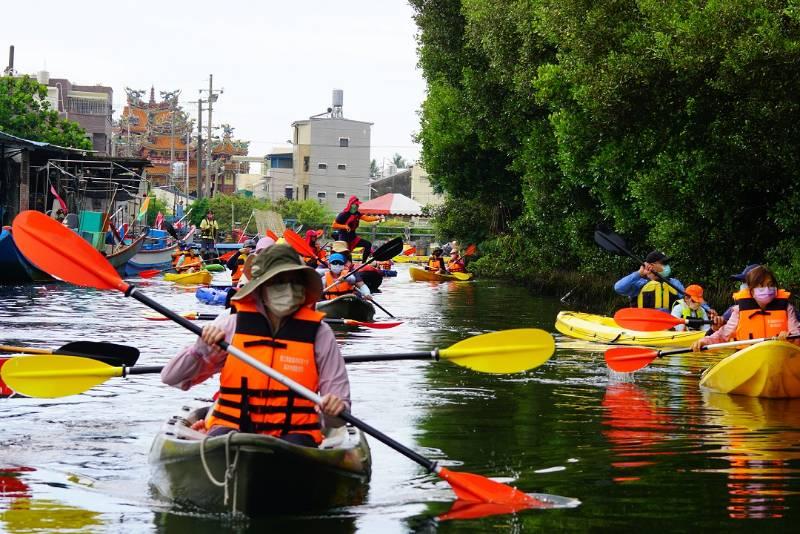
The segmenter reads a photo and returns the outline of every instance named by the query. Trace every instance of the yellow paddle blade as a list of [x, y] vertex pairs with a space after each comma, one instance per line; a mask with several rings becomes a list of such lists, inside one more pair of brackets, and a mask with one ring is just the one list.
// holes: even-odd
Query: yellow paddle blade
[[5, 363], [0, 371], [3, 380], [10, 388], [18, 393], [32, 397], [53, 398], [81, 393], [106, 381], [109, 377], [122, 376], [123, 368], [111, 366], [95, 360], [80, 357], [57, 355], [23, 355], [12, 358]]
[[466, 281], [470, 280], [473, 276], [473, 274], [471, 273], [458, 272], [454, 272], [449, 274], [460, 281]]
[[555, 351], [555, 341], [549, 333], [539, 329], [512, 329], [475, 336], [459, 342], [450, 347], [439, 351], [440, 358], [452, 361], [457, 364], [477, 371], [496, 374], [522, 372], [539, 366], [546, 362]]

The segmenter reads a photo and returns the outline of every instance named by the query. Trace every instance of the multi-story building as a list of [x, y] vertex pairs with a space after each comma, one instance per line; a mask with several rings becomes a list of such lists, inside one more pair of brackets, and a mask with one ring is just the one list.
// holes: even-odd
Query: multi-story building
[[[333, 90], [333, 105], [327, 112], [293, 123], [293, 166], [292, 181], [283, 184], [283, 196], [299, 200], [314, 199], [327, 206], [336, 213], [345, 207], [349, 195], [356, 195], [363, 199], [369, 198], [370, 149], [371, 123], [343, 118], [343, 94], [342, 90]], [[273, 181], [276, 191], [280, 190], [282, 185]]]
[[77, 122], [86, 131], [94, 150], [104, 155], [111, 155], [112, 139], [112, 115], [113, 89], [107, 86], [97, 85], [75, 85], [69, 79], [51, 78], [47, 71], [40, 71], [37, 75], [38, 82], [48, 87], [48, 96], [52, 109], [58, 111], [60, 117]]

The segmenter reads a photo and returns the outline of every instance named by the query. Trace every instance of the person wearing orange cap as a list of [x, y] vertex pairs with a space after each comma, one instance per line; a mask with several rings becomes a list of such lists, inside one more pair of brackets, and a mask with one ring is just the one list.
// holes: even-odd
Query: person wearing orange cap
[[[675, 302], [671, 312], [674, 317], [684, 320], [692, 318], [704, 320], [710, 319], [708, 313], [702, 305], [706, 302], [703, 297], [704, 291], [700, 285], [692, 284], [685, 288], [683, 298]], [[682, 331], [688, 328], [690, 330], [701, 330], [706, 331], [710, 328], [710, 324], [702, 324], [697, 326], [683, 325], [675, 325], [675, 331]]]

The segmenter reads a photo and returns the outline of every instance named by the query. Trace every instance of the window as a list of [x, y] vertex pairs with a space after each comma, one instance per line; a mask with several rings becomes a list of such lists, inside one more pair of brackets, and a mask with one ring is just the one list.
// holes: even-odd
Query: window
[[303, 171], [308, 173], [309, 169], [310, 156], [304, 156], [303, 163]]
[[325, 191], [321, 191], [317, 192], [317, 198], [320, 199], [326, 199], [326, 195], [327, 196]]
[[345, 193], [343, 192], [337, 192], [336, 194], [336, 198], [339, 199], [344, 199], [345, 197]]
[[293, 198], [293, 188], [291, 185], [287, 185], [286, 187], [285, 185], [285, 196], [288, 200], [292, 200]]
[[338, 164], [337, 167], [338, 170], [346, 170], [347, 167], [346, 164]]
[[327, 163], [319, 163], [318, 165], [318, 169], [325, 170], [327, 169]]
[[339, 146], [342, 147], [349, 147], [349, 140], [351, 140], [347, 137], [340, 137], [339, 140]]

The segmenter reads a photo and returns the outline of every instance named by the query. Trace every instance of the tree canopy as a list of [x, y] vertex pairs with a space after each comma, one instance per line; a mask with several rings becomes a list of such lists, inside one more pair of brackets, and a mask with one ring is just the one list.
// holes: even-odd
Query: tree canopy
[[57, 111], [51, 109], [47, 96], [47, 88], [28, 76], [17, 77], [3, 76], [0, 79], [0, 130], [8, 134], [35, 141], [45, 142], [61, 146], [91, 150], [92, 144], [78, 123], [60, 118]]

